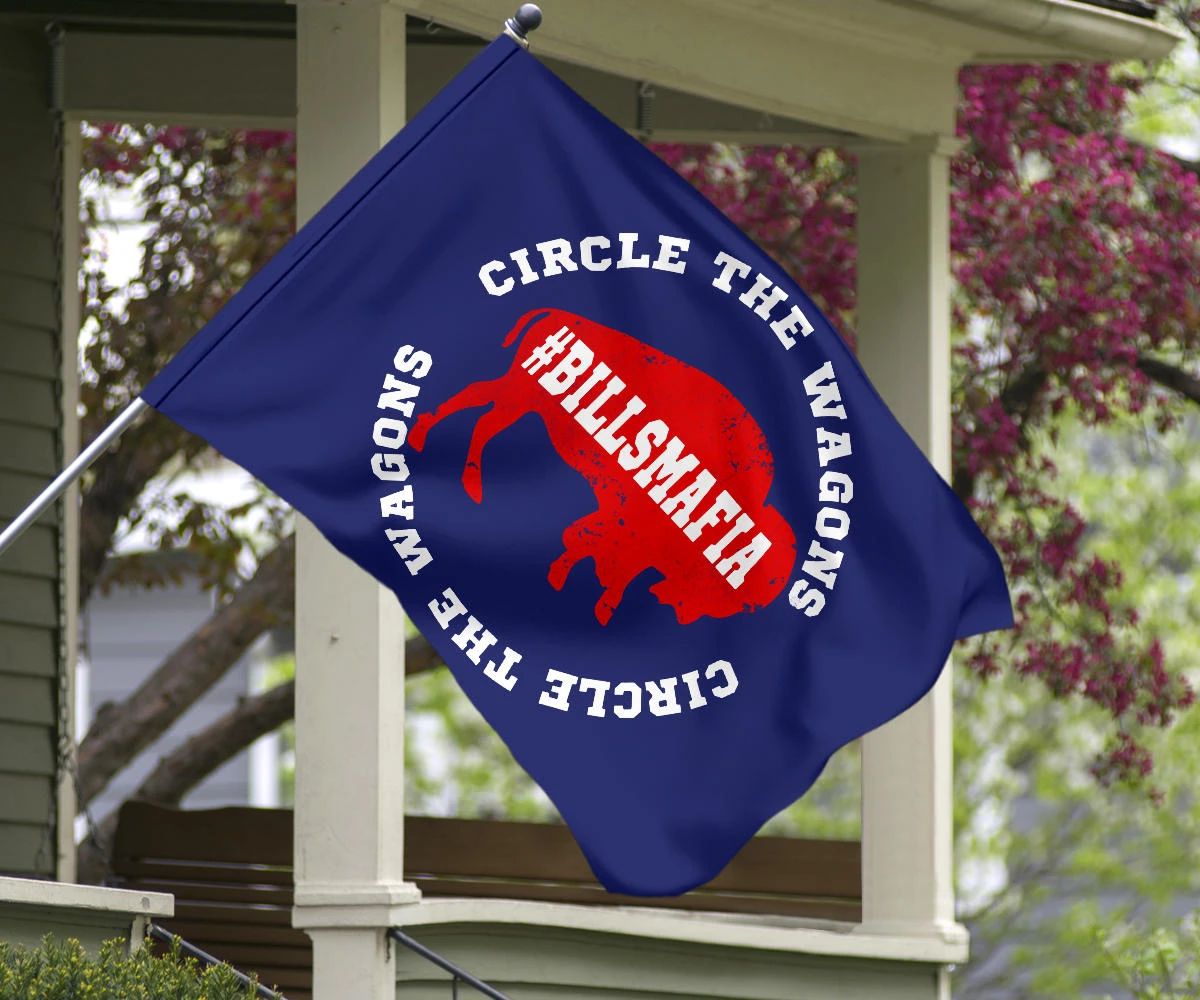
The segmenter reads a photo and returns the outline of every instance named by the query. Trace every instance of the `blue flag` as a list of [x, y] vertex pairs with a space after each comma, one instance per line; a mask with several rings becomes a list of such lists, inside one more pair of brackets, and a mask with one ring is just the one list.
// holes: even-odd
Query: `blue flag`
[[807, 790], [835, 750], [908, 708], [932, 687], [956, 638], [1012, 624], [1008, 594], [999, 559], [963, 507], [886, 408], [845, 343], [787, 275], [696, 191], [515, 44], [500, 37], [359, 172], [147, 387], [143, 399], [247, 469], [308, 517], [340, 551], [393, 590], [469, 697], [555, 804], [608, 889], [642, 895], [678, 894], [712, 879], [764, 822]]

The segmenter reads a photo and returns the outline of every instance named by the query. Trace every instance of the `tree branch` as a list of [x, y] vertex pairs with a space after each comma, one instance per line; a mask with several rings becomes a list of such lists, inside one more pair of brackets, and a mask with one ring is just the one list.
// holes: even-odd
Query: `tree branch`
[[1152, 381], [1183, 396], [1194, 403], [1200, 404], [1200, 379], [1184, 370], [1161, 360], [1140, 354], [1136, 363], [1138, 369]]
[[[1000, 394], [999, 399], [1004, 411], [1022, 427], [1022, 446], [1026, 443], [1023, 430], [1027, 418], [1035, 401], [1047, 382], [1047, 374], [1040, 364], [1033, 362], [1008, 383]], [[959, 498], [965, 502], [974, 495], [977, 476], [963, 465], [952, 469], [952, 487]]]
[[[1022, 426], [1035, 400], [1047, 381], [1047, 373], [1035, 362], [1021, 372], [999, 395], [1004, 410]], [[1142, 353], [1136, 360], [1136, 368], [1153, 382], [1180, 395], [1200, 406], [1200, 378], [1180, 367]], [[973, 495], [977, 477], [962, 466], [953, 469], [952, 485], [957, 495], [965, 501]]]
[[434, 650], [431, 644], [422, 636], [418, 634], [405, 642], [405, 673], [407, 677], [426, 672], [442, 664], [442, 660]]
[[[176, 805], [197, 785], [217, 769], [260, 738], [294, 718], [295, 702], [295, 680], [290, 680], [258, 694], [240, 699], [236, 706], [162, 758], [131, 797], [166, 805]], [[426, 672], [441, 664], [440, 660], [427, 640], [418, 635], [405, 643], [406, 677]]]
[[177, 425], [153, 417], [125, 432], [118, 446], [102, 455], [93, 466], [82, 498], [80, 523], [79, 606], [85, 606], [105, 565], [119, 521], [128, 513], [153, 477], [177, 454], [185, 461], [202, 451], [205, 444]]
[[182, 798], [209, 775], [261, 737], [273, 731], [294, 717], [295, 697], [295, 681], [290, 680], [260, 693], [240, 699], [235, 707], [162, 758], [134, 793], [132, 798], [167, 805], [178, 805]]
[[[236, 706], [163, 757], [130, 798], [174, 806], [204, 779], [258, 739], [294, 718], [295, 702], [295, 681], [289, 680], [263, 692], [240, 699]], [[406, 677], [426, 672], [441, 664], [440, 660], [427, 640], [418, 635], [405, 643]]]
[[90, 729], [79, 748], [78, 796], [82, 805], [89, 803], [125, 765], [176, 721], [200, 695], [218, 681], [266, 630], [291, 621], [294, 615], [293, 582], [295, 563], [294, 537], [287, 538], [263, 559], [253, 577], [241, 586], [224, 605], [190, 635], [132, 694], [119, 704], [109, 703], [101, 706]]
[[[289, 680], [263, 692], [239, 699], [236, 706], [163, 757], [130, 798], [176, 806], [183, 797], [213, 772], [261, 737], [294, 718], [295, 702], [295, 681]], [[429, 671], [441, 663], [429, 642], [419, 635], [405, 642], [406, 677]]]

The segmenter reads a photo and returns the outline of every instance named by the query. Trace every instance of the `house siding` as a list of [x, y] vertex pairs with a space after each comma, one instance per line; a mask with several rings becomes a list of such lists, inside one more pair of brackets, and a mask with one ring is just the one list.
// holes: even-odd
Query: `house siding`
[[[59, 466], [62, 450], [58, 261], [55, 233], [58, 209], [55, 128], [49, 105], [51, 56], [44, 33], [26, 27], [0, 26], [0, 524], [14, 517]], [[56, 737], [62, 621], [60, 512], [51, 510], [0, 558], [0, 873], [53, 877], [56, 863]]]
[[[939, 988], [939, 967], [931, 963], [816, 956], [703, 943], [671, 941], [620, 934], [572, 930], [533, 925], [433, 924], [405, 928], [413, 937], [501, 991], [525, 1000], [574, 1000], [584, 995], [592, 1000], [705, 1000], [935, 1000], [948, 995]], [[425, 959], [401, 947], [396, 954], [397, 1000], [440, 1000], [448, 994], [448, 975]]]

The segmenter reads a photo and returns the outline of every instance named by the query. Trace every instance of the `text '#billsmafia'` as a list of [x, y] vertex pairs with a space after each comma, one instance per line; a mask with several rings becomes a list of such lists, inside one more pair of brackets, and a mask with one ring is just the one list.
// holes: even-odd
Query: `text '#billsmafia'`
[[564, 531], [564, 551], [549, 568], [549, 583], [560, 590], [575, 564], [591, 557], [604, 590], [594, 609], [598, 621], [607, 625], [630, 582], [646, 568], [658, 568], [664, 578], [649, 589], [685, 625], [705, 616], [721, 618], [767, 605], [780, 593], [796, 560], [793, 530], [775, 508], [764, 505], [774, 475], [774, 461], [760, 427], [726, 388], [706, 374], [623, 333], [562, 310], [540, 309], [524, 315], [507, 335], [505, 347], [522, 338], [511, 368], [502, 378], [471, 386], [414, 426], [414, 447], [420, 448], [430, 427], [453, 411], [490, 402], [495, 406], [477, 425], [476, 436], [489, 423], [483, 440], [473, 439], [463, 476], [464, 487], [476, 502], [482, 500], [481, 454], [484, 441], [529, 411], [541, 413], [557, 453], [589, 481], [599, 507]]

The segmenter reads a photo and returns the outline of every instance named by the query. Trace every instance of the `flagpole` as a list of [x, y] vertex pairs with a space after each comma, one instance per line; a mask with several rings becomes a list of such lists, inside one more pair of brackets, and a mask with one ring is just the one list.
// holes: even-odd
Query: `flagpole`
[[149, 405], [139, 396], [124, 409], [113, 422], [108, 425], [0, 534], [0, 553], [2, 553], [40, 517], [82, 474], [93, 462], [117, 440], [124, 431], [138, 421]]

